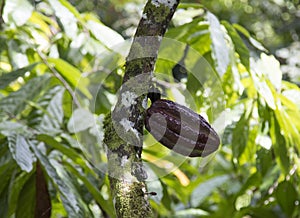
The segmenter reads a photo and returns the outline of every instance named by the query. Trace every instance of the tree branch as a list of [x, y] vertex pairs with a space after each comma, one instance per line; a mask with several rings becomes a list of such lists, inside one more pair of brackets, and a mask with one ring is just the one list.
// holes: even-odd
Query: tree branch
[[148, 0], [134, 38], [126, 63], [125, 73], [122, 86], [118, 97], [118, 101], [115, 108], [109, 116], [107, 116], [104, 124], [105, 128], [105, 137], [104, 141], [107, 146], [108, 170], [113, 198], [115, 205], [116, 213], [118, 217], [151, 217], [153, 216], [149, 202], [146, 186], [144, 182], [147, 177], [147, 175], [142, 165], [141, 154], [143, 142], [142, 138], [143, 130], [145, 103], [148, 100], [146, 96], [150, 86], [152, 74], [157, 56], [158, 51], [162, 38], [175, 11], [179, 3], [179, 0]]
[[4, 24], [3, 14], [5, 2], [5, 0], [0, 0], [0, 31], [2, 29], [2, 25]]

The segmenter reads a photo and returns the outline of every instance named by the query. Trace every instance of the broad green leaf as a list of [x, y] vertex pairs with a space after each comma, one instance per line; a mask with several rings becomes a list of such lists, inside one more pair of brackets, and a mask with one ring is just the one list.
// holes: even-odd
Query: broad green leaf
[[[275, 101], [275, 96], [273, 95], [277, 94], [274, 92], [274, 87], [269, 84], [264, 77], [260, 76], [261, 77], [257, 76], [262, 74], [254, 67], [252, 67], [252, 66], [256, 64], [251, 62], [251, 68], [250, 74], [252, 78], [254, 85], [256, 88], [256, 89], [260, 95], [260, 98], [264, 99], [268, 105], [268, 106], [274, 110], [275, 110], [276, 106]], [[273, 89], [273, 93], [272, 91]]]
[[72, 174], [78, 178], [83, 182], [85, 186], [88, 190], [93, 196], [97, 202], [101, 207], [104, 211], [112, 217], [116, 217], [115, 216], [113, 212], [114, 211], [113, 206], [110, 202], [106, 201], [102, 196], [100, 192], [95, 186], [96, 185], [92, 184], [86, 176], [79, 172], [78, 171], [74, 166], [67, 162], [64, 162], [64, 166], [66, 166]]
[[35, 156], [34, 155], [31, 151], [27, 139], [23, 136], [19, 134], [13, 133], [11, 133], [8, 137], [8, 146], [12, 156], [21, 169], [27, 172], [30, 172], [33, 168], [33, 164], [36, 160]]
[[69, 84], [72, 88], [76, 88], [77, 89], [81, 92], [87, 97], [90, 98], [92, 97], [88, 89], [87, 88], [88, 82], [89, 84], [88, 79], [81, 76], [81, 72], [76, 68], [67, 62], [61, 59], [48, 58], [48, 62], [51, 64], [55, 64], [54, 65], [57, 70], [62, 76]]
[[[8, 210], [8, 214], [9, 216], [13, 215], [16, 210], [18, 205], [17, 205], [19, 197], [25, 183], [29, 180], [33, 173], [28, 174], [28, 173], [23, 172], [19, 174], [19, 175], [15, 173], [14, 176], [11, 177], [11, 181], [9, 186], [8, 205], [9, 206]], [[34, 187], [29, 187], [32, 189], [34, 189]]]
[[246, 113], [244, 113], [236, 124], [234, 131], [233, 129], [232, 138], [232, 147], [233, 157], [238, 158], [239, 158], [244, 151], [247, 144], [248, 137], [249, 133], [249, 121], [247, 117], [246, 118]]
[[72, 12], [71, 13], [70, 9], [65, 6], [58, 0], [50, 0], [49, 3], [53, 9], [55, 14], [59, 19], [63, 27], [65, 34], [72, 39], [74, 39], [78, 33], [77, 19], [76, 18]]
[[262, 178], [260, 172], [257, 172], [249, 176], [249, 178], [243, 183], [241, 188], [238, 193], [237, 196], [239, 196], [245, 193], [248, 189], [252, 189], [253, 187], [257, 187], [261, 184], [262, 180]]
[[116, 45], [123, 43], [124, 41], [123, 37], [115, 31], [101, 23], [102, 22], [92, 20], [88, 20], [86, 24], [87, 27], [95, 37], [97, 39], [110, 49], [115, 49], [113, 48], [117, 46]]
[[73, 5], [72, 7], [72, 4], [65, 0], [59, 0], [60, 3], [70, 11], [68, 12], [70, 12], [79, 20], [81, 19], [81, 15]]
[[92, 113], [87, 110], [82, 108], [79, 108], [74, 111], [72, 116], [69, 121], [67, 126], [69, 131], [72, 133], [76, 133], [87, 129], [95, 125], [96, 125], [96, 121]]
[[275, 195], [278, 202], [280, 206], [285, 213], [288, 217], [292, 217], [292, 215], [296, 207], [297, 201], [299, 196], [297, 196], [297, 192], [293, 184], [289, 181], [282, 181], [278, 186], [275, 192]]
[[269, 79], [276, 90], [280, 90], [281, 88], [282, 73], [280, 69], [280, 65], [278, 60], [276, 60], [274, 56], [271, 55], [269, 56], [264, 53], [262, 53], [260, 57], [252, 67], [254, 67], [255, 71], [266, 76]]
[[21, 46], [21, 42], [16, 40], [17, 39], [12, 39], [7, 42], [8, 49], [8, 56], [10, 60], [10, 62], [14, 69], [22, 68], [27, 66], [29, 65], [29, 61], [27, 56]]
[[249, 41], [253, 46], [259, 50], [266, 52], [268, 52], [261, 43], [252, 37], [251, 34], [248, 32], [249, 31], [240, 25], [238, 24], [233, 24], [233, 27], [244, 35]]
[[219, 21], [216, 16], [209, 12], [207, 12], [206, 18], [210, 25], [209, 28], [210, 33], [210, 37], [212, 41], [211, 48], [212, 46], [212, 55], [214, 59], [217, 71], [219, 73], [220, 77], [226, 72], [229, 65], [229, 49], [225, 40], [225, 35], [221, 25]]
[[24, 135], [28, 135], [28, 127], [23, 124], [18, 122], [9, 121], [5, 121], [0, 123], [0, 133], [4, 135], [4, 136], [8, 136], [13, 132]]
[[0, 192], [0, 208], [1, 216], [4, 217], [9, 217], [7, 216], [8, 208], [8, 190], [9, 192], [8, 184], [5, 184], [4, 188], [2, 192]]
[[[300, 90], [296, 89], [287, 89], [289, 90], [284, 90], [282, 93], [282, 95], [294, 103], [298, 108], [299, 110], [300, 108]], [[292, 109], [293, 107], [294, 109], [294, 105], [292, 105], [288, 102], [286, 101], [282, 103], [284, 104], [284, 105]]]
[[0, 195], [1, 199], [3, 197], [2, 194], [7, 187], [14, 171], [14, 170], [16, 167], [15, 163], [13, 162], [11, 156], [10, 157], [9, 155], [10, 159], [6, 161], [1, 160], [3, 159], [3, 155], [1, 158], [0, 167], [0, 176], [1, 180], [0, 185]]
[[42, 132], [49, 133], [47, 134], [52, 133], [54, 134], [60, 132], [62, 127], [64, 114], [63, 112], [62, 103], [63, 95], [65, 91], [65, 89], [59, 86], [54, 87], [56, 88], [52, 88], [48, 94], [52, 97], [49, 102], [46, 108], [47, 111], [42, 118], [39, 131]]
[[4, 89], [6, 87], [12, 82], [16, 80], [17, 78], [21, 77], [27, 72], [32, 70], [37, 64], [37, 62], [26, 67], [18, 69], [14, 71], [7, 73], [6, 73], [1, 76], [0, 77], [0, 89]]
[[270, 163], [272, 162], [272, 155], [271, 151], [267, 150], [263, 148], [261, 148], [257, 151], [257, 155], [256, 159], [257, 159], [256, 163], [256, 167], [259, 172], [260, 173], [263, 178], [269, 170], [273, 167], [272, 166]]
[[222, 176], [217, 176], [210, 179], [204, 182], [200, 183], [200, 185], [192, 192], [191, 197], [191, 205], [194, 207], [198, 207], [207, 197], [211, 195], [211, 193], [217, 189], [219, 187], [228, 181], [230, 177], [227, 175], [220, 175]]
[[67, 212], [69, 217], [74, 218], [81, 216], [82, 214], [81, 207], [80, 209], [79, 203], [75, 195], [72, 191], [72, 190], [60, 176], [54, 167], [50, 162], [48, 159], [48, 157], [43, 154], [40, 150], [39, 146], [34, 142], [30, 142], [30, 145], [35, 154], [43, 166], [46, 172], [50, 178], [53, 182], [54, 186], [59, 190], [61, 199]]
[[15, 92], [10, 93], [8, 96], [0, 100], [0, 111], [2, 110], [9, 114], [16, 116], [17, 115], [21, 112], [23, 111], [27, 104], [27, 101], [35, 101], [35, 99], [41, 92], [49, 81], [49, 75], [43, 75], [45, 76], [36, 77], [28, 81], [22, 88]]
[[[36, 139], [41, 142], [43, 142], [47, 145], [52, 147], [54, 149], [61, 152], [61, 154], [65, 155], [66, 156], [82, 167], [86, 173], [88, 173], [94, 176], [94, 177], [98, 177], [98, 176], [91, 167], [81, 155], [81, 153], [76, 149], [74, 149], [75, 145], [74, 147], [69, 147], [63, 143], [57, 141], [56, 139], [49, 135], [44, 134], [40, 134], [36, 136]], [[69, 137], [71, 137], [67, 135], [64, 136], [65, 139]], [[72, 139], [66, 139], [70, 141]], [[79, 142], [75, 142], [73, 143], [77, 143]]]
[[228, 32], [228, 33], [232, 40], [236, 51], [239, 55], [240, 57], [241, 63], [245, 66], [248, 71], [250, 71], [250, 56], [249, 51], [248, 49], [239, 35], [233, 27], [226, 21], [222, 21], [222, 23], [225, 27]]
[[49, 135], [44, 134], [40, 134], [36, 136], [36, 139], [41, 142], [43, 142], [49, 146], [50, 146], [55, 149], [59, 151], [63, 154], [70, 158], [71, 159], [75, 162], [80, 162], [80, 161], [82, 158], [77, 151], [72, 148], [68, 147], [65, 145], [57, 141], [56, 139]]
[[21, 26], [25, 24], [30, 17], [32, 13], [33, 9], [33, 6], [26, 0], [8, 0], [10, 1], [5, 1], [3, 14], [3, 18], [5, 22], [6, 23], [10, 23], [8, 24], [15, 23], [16, 25], [17, 26]]
[[36, 202], [35, 193], [35, 174], [32, 174], [30, 178], [27, 180], [20, 193], [19, 196], [15, 213], [15, 217], [18, 218], [32, 218], [33, 215], [35, 210], [35, 200]]
[[275, 117], [275, 113], [271, 118], [270, 129], [270, 134], [273, 144], [274, 151], [276, 156], [276, 160], [281, 168], [284, 174], [287, 175], [289, 172], [290, 161], [289, 159], [287, 147], [287, 141], [283, 135], [279, 124], [278, 122], [278, 118]]
[[185, 218], [194, 217], [209, 216], [209, 213], [206, 211], [201, 209], [191, 208], [190, 209], [180, 210], [181, 211], [176, 211], [173, 217], [176, 218]]

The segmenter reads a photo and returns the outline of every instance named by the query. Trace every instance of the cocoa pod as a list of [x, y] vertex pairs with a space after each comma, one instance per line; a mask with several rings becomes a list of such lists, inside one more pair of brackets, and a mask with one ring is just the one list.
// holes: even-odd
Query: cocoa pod
[[187, 107], [165, 99], [159, 99], [152, 103], [152, 105], [146, 110], [145, 125], [146, 128], [153, 136], [157, 140], [162, 144], [172, 150], [185, 156], [193, 157], [197, 157], [201, 156], [204, 157], [212, 153], [217, 150], [220, 143], [219, 137], [215, 131], [204, 118]]

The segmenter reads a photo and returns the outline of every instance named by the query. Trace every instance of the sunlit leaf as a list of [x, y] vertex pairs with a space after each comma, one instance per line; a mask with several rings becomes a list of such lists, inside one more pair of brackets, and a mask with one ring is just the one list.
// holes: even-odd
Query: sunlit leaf
[[217, 71], [221, 77], [227, 70], [227, 68], [229, 64], [229, 49], [225, 40], [225, 37], [224, 32], [220, 23], [216, 16], [209, 12], [207, 12], [207, 20], [210, 24], [209, 28], [211, 40], [212, 40], [212, 45], [211, 43], [213, 53], [213, 57], [215, 61]]
[[245, 66], [248, 71], [250, 70], [250, 56], [249, 51], [248, 49], [239, 35], [236, 31], [228, 22], [224, 21], [222, 21], [222, 23], [225, 27], [227, 29], [228, 33], [232, 40], [236, 51], [239, 55], [241, 60], [241, 63]]
[[29, 61], [27, 56], [24, 52], [24, 51], [20, 45], [21, 44], [20, 41], [19, 41], [15, 39], [11, 39], [7, 42], [8, 50], [8, 55], [11, 62], [10, 62], [13, 67], [13, 69], [16, 69], [25, 67], [29, 65]]
[[33, 10], [33, 6], [26, 0], [12, 0], [8, 1], [5, 1], [5, 5], [4, 9], [3, 18], [6, 23], [11, 23], [11, 21], [15, 23], [17, 26], [21, 26], [27, 22], [31, 15]]
[[74, 39], [78, 33], [77, 19], [76, 18], [73, 13], [58, 0], [52, 0], [48, 2], [54, 10], [55, 14], [59, 19], [62, 25], [65, 32], [70, 38]]
[[208, 216], [209, 214], [208, 212], [204, 210], [191, 208], [192, 209], [188, 209], [177, 211], [176, 212], [173, 217], [176, 218], [182, 218], [195, 217]]
[[252, 37], [248, 30], [241, 26], [242, 25], [237, 24], [233, 24], [233, 27], [245, 36], [253, 46], [259, 50], [266, 52], [267, 52], [267, 49], [258, 41]]
[[96, 38], [106, 46], [111, 49], [115, 49], [116, 45], [123, 43], [124, 41], [123, 37], [119, 34], [110, 28], [104, 25], [100, 22], [99, 21], [97, 22], [93, 20], [88, 20], [87, 22], [87, 26], [88, 28]]
[[252, 66], [256, 72], [258, 72], [261, 74], [266, 75], [266, 77], [270, 80], [272, 84], [275, 88], [276, 90], [280, 90], [281, 87], [282, 73], [280, 69], [280, 65], [278, 60], [276, 60], [274, 56], [269, 56], [264, 53], [262, 53], [260, 59], [256, 61], [255, 65]]
[[92, 97], [88, 89], [87, 88], [88, 82], [89, 84], [88, 79], [81, 76], [81, 72], [76, 68], [69, 63], [61, 59], [48, 58], [48, 62], [54, 65], [57, 70], [69, 84], [72, 87], [77, 89], [81, 92], [87, 97], [90, 98]]

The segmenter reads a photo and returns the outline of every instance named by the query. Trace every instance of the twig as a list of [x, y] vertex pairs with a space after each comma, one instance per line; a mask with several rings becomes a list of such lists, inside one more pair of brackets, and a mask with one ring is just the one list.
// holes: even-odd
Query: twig
[[37, 51], [37, 52], [43, 61], [44, 63], [50, 70], [53, 74], [63, 85], [72, 97], [75, 104], [79, 109], [81, 106], [74, 92], [71, 87], [67, 82], [54, 67], [52, 67], [42, 53], [38, 50]]

